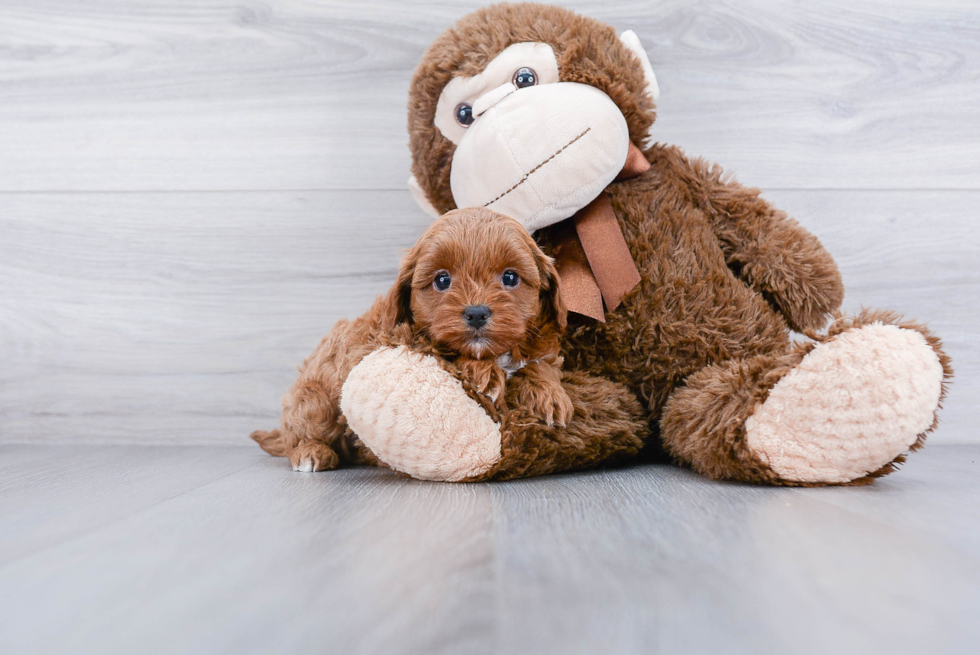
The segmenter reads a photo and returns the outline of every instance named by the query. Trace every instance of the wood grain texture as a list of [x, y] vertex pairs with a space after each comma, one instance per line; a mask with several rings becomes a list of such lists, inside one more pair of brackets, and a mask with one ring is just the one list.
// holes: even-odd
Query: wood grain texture
[[[423, 1], [230, 3], [148, 0], [135, 3], [14, 0], [0, 9], [0, 190], [114, 190], [403, 189], [408, 172], [405, 102], [410, 75], [428, 42], [460, 16], [483, 4], [483, 0]], [[643, 1], [565, 2], [571, 8], [637, 33], [650, 55], [663, 91], [654, 137], [717, 161], [752, 183], [768, 188], [977, 188], [980, 153], [980, 6], [968, 0], [923, 3], [916, 0], [834, 0], [828, 3]]]
[[[862, 489], [783, 489], [711, 482], [670, 466], [647, 466], [496, 484], [450, 485], [409, 480], [380, 469], [352, 469], [316, 474], [296, 474], [280, 459], [233, 447], [116, 447], [0, 445], [0, 459], [18, 471], [0, 490], [4, 550], [0, 551], [0, 651], [7, 653], [315, 653], [750, 653], [905, 652], [972, 653], [980, 649], [980, 557], [980, 446], [941, 446], [918, 453], [899, 474]], [[177, 493], [158, 495], [165, 476]], [[132, 483], [142, 477], [152, 481], [145, 490]], [[72, 460], [88, 475], [68, 471]]]
[[291, 383], [297, 367], [338, 318], [355, 316], [393, 281], [401, 252], [412, 244], [430, 220], [412, 207], [406, 193], [320, 192], [316, 193], [66, 194], [7, 196], [0, 232], [0, 281], [5, 291], [0, 300], [0, 439], [105, 442], [117, 441], [198, 443], [239, 441], [254, 428], [277, 420], [279, 399]]
[[[355, 316], [393, 282], [400, 251], [410, 246], [428, 223], [405, 192], [328, 191], [299, 193], [8, 194], [0, 221], [0, 283], [4, 289], [0, 309], [0, 441], [60, 443], [251, 443], [245, 438], [251, 430], [278, 424], [279, 399], [294, 379], [295, 369], [338, 318]], [[837, 255], [848, 291], [845, 307], [854, 312], [863, 305], [894, 309], [931, 325], [944, 339], [958, 372], [934, 442], [976, 442], [980, 437], [972, 427], [980, 396], [980, 353], [975, 344], [975, 320], [980, 314], [980, 258], [974, 234], [978, 192], [778, 191], [767, 196], [794, 215]]]

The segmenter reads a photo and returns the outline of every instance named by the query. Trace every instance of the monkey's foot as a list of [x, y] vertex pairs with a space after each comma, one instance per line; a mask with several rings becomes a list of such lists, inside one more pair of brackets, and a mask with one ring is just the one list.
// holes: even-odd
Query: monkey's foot
[[375, 455], [392, 468], [420, 479], [442, 481], [458, 481], [478, 476], [490, 470], [501, 458], [501, 429], [477, 402], [467, 395], [460, 381], [441, 368], [433, 357], [413, 352], [404, 347], [379, 349], [367, 356], [351, 372], [342, 388], [341, 408], [350, 427]]
[[938, 342], [931, 343], [919, 330], [875, 322], [846, 330], [815, 347], [769, 391], [768, 397], [745, 422], [746, 446], [784, 481], [815, 484], [844, 483], [889, 472], [892, 463], [922, 443], [920, 439], [933, 426], [943, 387], [944, 365]]

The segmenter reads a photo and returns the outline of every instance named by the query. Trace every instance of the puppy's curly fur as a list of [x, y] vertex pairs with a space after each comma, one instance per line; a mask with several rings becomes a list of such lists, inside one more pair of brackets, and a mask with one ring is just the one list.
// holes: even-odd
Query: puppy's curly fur
[[[312, 471], [336, 468], [343, 464], [380, 464], [376, 456], [349, 430], [340, 409], [341, 388], [352, 368], [377, 347], [403, 345], [437, 356], [444, 367], [460, 379], [468, 393], [491, 411], [504, 406], [508, 397], [546, 425], [563, 424], [571, 419], [575, 407], [561, 384], [561, 336], [567, 317], [554, 265], [517, 221], [485, 209], [454, 210], [433, 223], [403, 259], [396, 282], [387, 295], [379, 297], [368, 312], [351, 322], [340, 321], [304, 363], [298, 379], [284, 398], [281, 429], [255, 432], [251, 435], [267, 453], [288, 457], [295, 469]], [[464, 311], [477, 309], [478, 318], [465, 319]]]

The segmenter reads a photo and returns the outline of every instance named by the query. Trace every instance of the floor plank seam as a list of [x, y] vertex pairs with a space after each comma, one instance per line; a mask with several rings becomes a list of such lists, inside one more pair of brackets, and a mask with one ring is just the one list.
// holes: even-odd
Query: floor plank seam
[[95, 534], [142, 513], [185, 496], [190, 493], [198, 491], [224, 479], [248, 469], [260, 466], [261, 462], [249, 464], [199, 485], [155, 502], [128, 513], [117, 516], [113, 519], [89, 529], [78, 532], [64, 539], [48, 544], [29, 553], [14, 557], [0, 563], [0, 571], [16, 563], [36, 556], [47, 551]]

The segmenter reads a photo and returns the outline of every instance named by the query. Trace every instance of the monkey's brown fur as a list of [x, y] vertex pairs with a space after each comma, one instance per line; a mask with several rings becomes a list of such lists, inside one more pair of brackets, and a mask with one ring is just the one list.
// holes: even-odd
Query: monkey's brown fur
[[[725, 177], [720, 169], [682, 154], [676, 147], [654, 143], [643, 150], [652, 167], [640, 177], [610, 185], [607, 191], [642, 280], [604, 324], [585, 319], [570, 324], [563, 349], [567, 368], [593, 377], [565, 377], [566, 384], [582, 379], [598, 385], [597, 376], [621, 385], [640, 398], [649, 425], [675, 459], [711, 477], [777, 484], [798, 484], [781, 479], [745, 445], [744, 422], [772, 388], [814, 345], [790, 345], [790, 328], [820, 339], [832, 339], [839, 331], [878, 320], [919, 331], [937, 353], [947, 380], [952, 370], [938, 340], [923, 327], [885, 313], [866, 313], [856, 319], [837, 318], [827, 337], [815, 335], [837, 313], [845, 292], [834, 261], [814, 236], [762, 199], [757, 190], [746, 188]], [[589, 84], [605, 92], [624, 113], [633, 142], [641, 145], [656, 116], [639, 63], [608, 25], [556, 7], [529, 4], [501, 5], [485, 8], [465, 17], [435, 40], [415, 72], [410, 91], [409, 130], [414, 173], [430, 202], [443, 212], [455, 208], [449, 181], [454, 146], [434, 125], [435, 105], [444, 86], [455, 75], [474, 75], [506, 47], [519, 42], [542, 42], [553, 46], [562, 81]], [[538, 465], [531, 454], [550, 447], [547, 435], [535, 428], [506, 445], [502, 468], [531, 464], [524, 474], [560, 470], [564, 461], [552, 452]], [[585, 435], [587, 442], [599, 444], [610, 430], [600, 415]], [[599, 412], [627, 396], [619, 392], [604, 407], [576, 405], [577, 415], [592, 409]], [[546, 253], [551, 251], [550, 227], [535, 234]], [[627, 402], [616, 425], [627, 430], [632, 409]], [[520, 420], [519, 409], [502, 415], [505, 426]], [[891, 464], [856, 482], [860, 483], [893, 470]], [[607, 453], [596, 453], [593, 462], [602, 461]]]
[[[281, 429], [255, 432], [251, 435], [267, 453], [288, 457], [295, 468], [306, 462], [312, 470], [332, 469], [344, 464], [380, 465], [376, 456], [350, 431], [340, 410], [341, 388], [351, 370], [365, 356], [380, 346], [406, 345], [419, 352], [435, 355], [446, 370], [460, 378], [467, 392], [500, 421], [499, 409], [520, 408], [507, 413], [502, 425], [504, 460], [480, 478], [505, 478], [587, 466], [620, 453], [633, 454], [641, 447], [644, 430], [640, 406], [623, 390], [605, 380], [591, 380], [579, 373], [562, 376], [559, 349], [567, 314], [559, 292], [559, 281], [553, 264], [518, 222], [482, 208], [453, 211], [434, 222], [402, 261], [397, 280], [388, 294], [378, 299], [367, 313], [351, 322], [341, 320], [305, 362], [297, 380], [284, 399]], [[463, 309], [475, 305], [486, 305], [492, 313], [485, 326], [476, 331], [463, 320]], [[504, 355], [526, 364], [508, 381], [496, 358]], [[442, 291], [433, 286], [438, 273], [448, 273], [452, 284]], [[500, 276], [508, 271], [518, 274], [517, 286], [503, 286]], [[601, 422], [602, 439], [582, 439], [584, 433], [599, 434]]]

